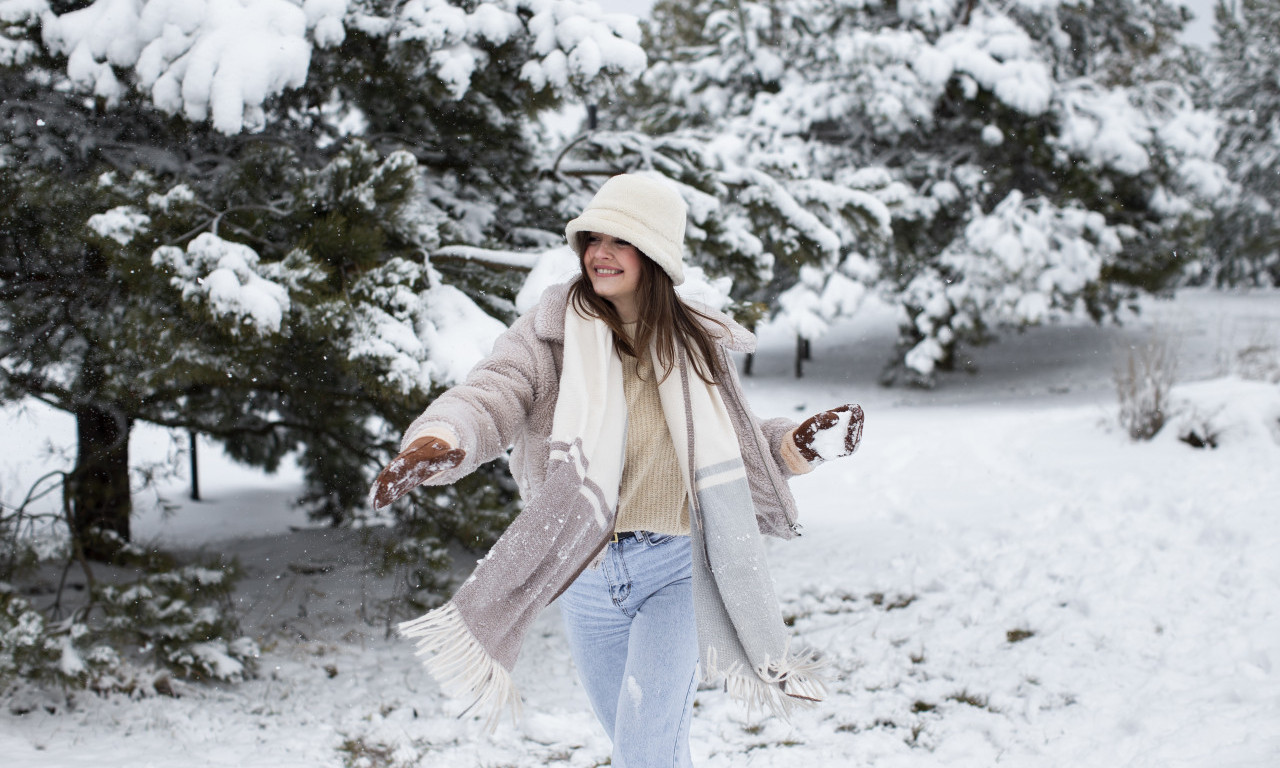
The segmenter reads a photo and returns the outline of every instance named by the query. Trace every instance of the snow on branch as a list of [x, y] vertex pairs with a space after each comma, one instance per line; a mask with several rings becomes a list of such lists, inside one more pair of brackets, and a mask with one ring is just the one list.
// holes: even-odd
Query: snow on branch
[[162, 246], [152, 254], [152, 265], [172, 271], [171, 285], [181, 290], [183, 299], [206, 305], [215, 318], [232, 320], [231, 332], [238, 335], [244, 329], [261, 336], [280, 333], [284, 316], [292, 306], [291, 293], [320, 278], [318, 272], [306, 266], [288, 262], [262, 264], [259, 256], [251, 247], [222, 239], [206, 231], [189, 243], [185, 251], [175, 246]]
[[1074, 155], [1083, 157], [1096, 167], [1111, 168], [1126, 174], [1135, 175], [1147, 170], [1150, 165], [1148, 146], [1152, 143], [1154, 127], [1149, 117], [1132, 104], [1127, 89], [1101, 89], [1088, 80], [1063, 89], [1058, 98], [1063, 127], [1055, 143]]
[[[49, 11], [48, 3], [44, 0], [0, 0], [0, 59], [0, 67], [22, 66], [39, 54], [39, 48], [30, 40], [22, 38], [22, 28], [34, 29], [38, 27], [40, 18]], [[9, 37], [10, 34], [18, 35], [17, 39]]]
[[102, 213], [93, 215], [88, 219], [87, 224], [94, 232], [103, 237], [111, 239], [122, 245], [128, 245], [138, 233], [146, 231], [151, 222], [150, 217], [131, 206], [121, 206]]
[[449, 385], [461, 382], [472, 367], [487, 355], [495, 340], [507, 329], [503, 323], [485, 312], [460, 290], [440, 282], [428, 264], [395, 258], [362, 276], [352, 290], [357, 320], [349, 351], [349, 359], [374, 361], [385, 369], [381, 381], [404, 394], [416, 388], [426, 391], [434, 385]]
[[939, 38], [936, 48], [951, 60], [955, 72], [966, 75], [1005, 104], [1030, 116], [1039, 116], [1048, 110], [1054, 93], [1054, 82], [1050, 68], [1039, 58], [1035, 43], [1024, 29], [1007, 16], [978, 11], [973, 16], [970, 24], [954, 28]]
[[474, 74], [489, 62], [488, 46], [500, 46], [527, 35], [532, 56], [521, 67], [521, 78], [537, 92], [549, 88], [558, 93], [592, 88], [600, 77], [620, 76], [625, 78], [638, 77], [648, 63], [640, 44], [638, 21], [632, 16], [602, 13], [596, 4], [565, 0], [497, 0], [479, 3], [470, 13], [444, 0], [408, 0], [400, 14], [402, 25], [394, 35], [397, 42], [418, 41], [426, 47], [432, 69], [456, 100], [466, 96]]
[[436, 259], [454, 259], [480, 262], [492, 265], [530, 271], [537, 263], [540, 255], [514, 251], [502, 251], [470, 246], [456, 245], [442, 247], [433, 252], [432, 257]]
[[[74, 85], [114, 107], [133, 86], [164, 111], [198, 122], [209, 119], [216, 130], [229, 134], [264, 129], [267, 118], [264, 103], [289, 89], [298, 89], [307, 81], [313, 49], [334, 47], [345, 41], [347, 24], [373, 36], [389, 35], [392, 44], [421, 43], [431, 72], [445, 84], [453, 98], [465, 97], [475, 74], [490, 63], [490, 49], [527, 38], [516, 50], [529, 51], [520, 76], [535, 90], [590, 90], [611, 77], [634, 78], [647, 66], [635, 17], [602, 13], [595, 4], [570, 0], [491, 0], [479, 3], [469, 12], [444, 0], [409, 0], [389, 19], [358, 13], [352, 0], [98, 0], [83, 8], [56, 16], [39, 0], [22, 5], [43, 4], [42, 42], [53, 53], [67, 56], [67, 76]], [[20, 61], [32, 55], [16, 43], [0, 37], [0, 60]], [[17, 17], [10, 0], [0, 10]]]
[[215, 129], [228, 134], [262, 129], [265, 121], [264, 100], [305, 83], [312, 48], [307, 36], [310, 29], [317, 43], [329, 46], [341, 41], [340, 27], [347, 0], [308, 0], [301, 5], [287, 0], [98, 0], [87, 7], [57, 16], [47, 15], [43, 29], [44, 42], [51, 51], [68, 56], [67, 74], [74, 83], [113, 105], [125, 95], [126, 85], [117, 78], [117, 70], [133, 70], [135, 85], [161, 109], [199, 122], [210, 118]]

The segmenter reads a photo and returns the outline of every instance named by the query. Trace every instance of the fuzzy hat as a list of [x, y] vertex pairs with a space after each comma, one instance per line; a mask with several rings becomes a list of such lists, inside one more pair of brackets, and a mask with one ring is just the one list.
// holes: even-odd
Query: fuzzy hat
[[664, 270], [676, 286], [684, 282], [682, 256], [686, 222], [686, 203], [672, 185], [647, 175], [624, 174], [610, 178], [598, 191], [579, 217], [570, 221], [566, 227], [566, 238], [581, 258], [576, 235], [581, 232], [597, 232], [628, 241]]

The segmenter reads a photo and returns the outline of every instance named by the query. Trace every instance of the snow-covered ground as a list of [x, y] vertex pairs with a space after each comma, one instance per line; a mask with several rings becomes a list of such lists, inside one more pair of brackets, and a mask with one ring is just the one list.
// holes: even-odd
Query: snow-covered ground
[[[799, 636], [828, 655], [838, 675], [830, 701], [787, 724], [774, 719], [753, 723], [718, 690], [699, 693], [692, 736], [700, 766], [1149, 766], [1258, 767], [1280, 765], [1280, 385], [1237, 375], [1280, 370], [1280, 293], [1188, 293], [1172, 303], [1149, 302], [1143, 316], [1124, 327], [1060, 326], [1033, 330], [971, 353], [978, 372], [950, 374], [936, 391], [885, 390], [874, 381], [893, 344], [893, 317], [875, 306], [815, 343], [805, 379], [791, 379], [791, 340], [782, 329], [766, 329], [748, 392], [758, 413], [802, 415], [846, 401], [862, 403], [868, 423], [859, 454], [794, 481], [807, 535], [793, 542], [770, 542], [779, 594]], [[361, 534], [313, 528], [287, 502], [300, 488], [296, 470], [268, 477], [230, 465], [209, 448], [201, 454], [203, 503], [185, 502], [180, 478], [163, 486], [178, 511], [163, 517], [141, 497], [137, 536], [239, 557], [248, 574], [238, 594], [246, 625], [264, 647], [259, 678], [234, 686], [180, 685], [177, 698], [14, 693], [0, 715], [0, 753], [13, 768], [149, 766], [595, 766], [607, 763], [608, 745], [576, 681], [554, 606], [536, 622], [515, 674], [525, 700], [526, 722], [488, 734], [454, 702], [442, 699], [405, 642], [386, 638], [379, 604], [391, 587], [364, 572]], [[1181, 415], [1153, 441], [1133, 444], [1117, 426], [1111, 372], [1130, 346], [1143, 343], [1154, 327], [1179, 343]], [[30, 447], [46, 437], [67, 446], [71, 423], [35, 411], [6, 413], [5, 496], [34, 465]], [[1182, 420], [1208, 421], [1220, 438], [1216, 450], [1195, 450], [1176, 438]], [[169, 440], [159, 431], [143, 431], [135, 440], [136, 461], [165, 454]]]

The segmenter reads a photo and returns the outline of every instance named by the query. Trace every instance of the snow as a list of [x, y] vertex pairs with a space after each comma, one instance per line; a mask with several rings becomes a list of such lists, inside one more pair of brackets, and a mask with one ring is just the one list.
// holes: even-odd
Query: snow
[[505, 330], [505, 326], [475, 305], [471, 299], [455, 287], [438, 283], [427, 290], [421, 297], [422, 314], [417, 327], [417, 335], [432, 352], [428, 367], [431, 380], [446, 384], [461, 383], [471, 369], [487, 355], [497, 337]]
[[[777, 589], [798, 636], [824, 653], [837, 672], [829, 701], [787, 723], [751, 720], [719, 690], [699, 690], [692, 732], [695, 763], [706, 768], [789, 766], [1095, 766], [1251, 768], [1274, 764], [1280, 741], [1280, 472], [1280, 294], [1191, 291], [1170, 302], [1146, 300], [1143, 314], [1120, 328], [1066, 323], [1028, 331], [967, 354], [979, 373], [946, 375], [934, 391], [880, 389], [874, 379], [896, 340], [897, 311], [868, 297], [855, 319], [838, 322], [814, 345], [804, 380], [791, 379], [793, 338], [785, 325], [766, 326], [746, 390], [757, 413], [800, 418], [844, 402], [860, 402], [867, 414], [867, 432], [855, 457], [834, 460], [793, 481], [804, 527], [801, 539], [769, 542]], [[379, 753], [383, 765], [595, 766], [607, 762], [609, 747], [574, 676], [555, 606], [537, 620], [515, 671], [527, 719], [489, 736], [460, 702], [443, 699], [406, 643], [385, 637], [377, 601], [392, 594], [392, 584], [364, 572], [363, 532], [311, 527], [289, 501], [303, 490], [301, 475], [289, 462], [273, 477], [235, 466], [208, 445], [201, 453], [203, 503], [185, 500], [185, 479], [173, 478], [159, 490], [177, 509], [161, 515], [149, 493], [138, 496], [137, 538], [238, 556], [247, 574], [236, 595], [243, 626], [261, 645], [260, 676], [239, 684], [212, 686], [172, 681], [176, 697], [11, 692], [0, 716], [0, 748], [13, 768], [147, 766], [340, 766]], [[1120, 353], [1161, 327], [1181, 338], [1177, 415], [1150, 443], [1131, 443], [1116, 425], [1111, 375]], [[74, 432], [70, 419], [31, 404], [24, 413], [7, 408], [4, 500], [49, 462], [69, 461]], [[132, 445], [134, 463], [163, 457], [171, 448], [167, 431], [140, 426]], [[1178, 439], [1178, 429], [1199, 418], [1219, 431], [1217, 450], [1195, 450]], [[38, 458], [27, 446], [53, 442], [54, 458]]]
[[247, 327], [258, 335], [267, 335], [279, 332], [285, 314], [290, 310], [291, 302], [288, 289], [281, 279], [302, 279], [303, 275], [291, 276], [284, 265], [261, 265], [259, 255], [248, 246], [222, 239], [206, 231], [193, 239], [185, 250], [172, 246], [163, 246], [154, 252], [152, 260], [156, 266], [168, 268], [174, 272], [171, 283], [182, 290], [185, 299], [205, 302], [215, 316], [232, 318], [238, 322], [233, 331], [238, 333], [241, 327]]
[[[385, 382], [406, 394], [416, 387], [427, 390], [436, 385], [449, 385], [460, 382], [474, 365], [488, 353], [496, 339], [506, 328], [502, 323], [476, 305], [472, 299], [455, 287], [442, 282], [429, 264], [394, 258], [362, 276], [354, 290], [366, 299], [356, 307], [357, 328], [349, 349], [349, 359], [371, 358], [379, 360], [386, 366]], [[453, 257], [484, 258], [497, 261], [514, 260], [516, 254], [478, 249], [454, 250]]]
[[1035, 44], [1027, 34], [1009, 18], [980, 11], [974, 13], [970, 24], [951, 29], [939, 38], [936, 48], [951, 60], [955, 73], [968, 75], [1006, 104], [1030, 116], [1038, 116], [1049, 108], [1054, 89], [1052, 76], [1047, 66], [1036, 59]]
[[1193, 17], [1181, 33], [1180, 38], [1185, 42], [1198, 46], [1206, 51], [1210, 49], [1217, 39], [1215, 27], [1214, 10], [1217, 0], [1181, 0], [1180, 4], [1190, 11]]
[[[457, 100], [468, 94], [472, 76], [489, 61], [481, 44], [502, 45], [522, 34], [532, 35], [536, 55], [524, 64], [521, 76], [539, 90], [549, 88], [559, 92], [596, 87], [598, 76], [636, 77], [647, 65], [635, 17], [603, 13], [597, 5], [563, 0], [531, 0], [477, 3], [471, 13], [442, 0], [410, 0], [384, 20], [356, 12], [349, 0], [96, 0], [85, 7], [59, 15], [44, 13], [41, 32], [47, 48], [68, 58], [67, 75], [76, 86], [116, 106], [128, 86], [117, 77], [117, 70], [132, 70], [136, 85], [161, 109], [197, 122], [209, 120], [215, 129], [230, 135], [265, 127], [267, 100], [306, 83], [313, 48], [339, 47], [346, 38], [346, 23], [378, 36], [394, 30], [396, 44], [414, 40], [425, 44], [433, 72]], [[23, 0], [5, 0], [0, 7], [6, 19], [24, 20], [47, 8], [47, 4]], [[25, 61], [35, 51], [0, 36], [0, 61]]]
[[478, 43], [504, 44], [525, 29], [532, 38], [533, 56], [521, 66], [521, 77], [537, 90], [548, 88], [561, 92], [589, 83], [603, 73], [636, 77], [648, 61], [639, 43], [639, 30], [633, 18], [603, 13], [594, 3], [565, 2], [561, 0], [526, 0], [520, 3], [502, 2], [479, 3], [471, 13], [441, 0], [410, 0], [400, 12], [404, 27], [396, 33], [398, 40], [418, 40], [428, 45], [435, 74], [445, 83], [454, 98], [461, 99], [470, 89], [471, 77], [489, 56]]
[[131, 0], [100, 0], [82, 9], [46, 18], [43, 28], [45, 43], [54, 51], [68, 55], [68, 77], [113, 104], [121, 98], [125, 86], [116, 79], [113, 68], [135, 68], [140, 89], [149, 93], [158, 107], [199, 122], [210, 118], [215, 128], [227, 134], [262, 128], [264, 100], [305, 83], [311, 48], [307, 38], [308, 22], [317, 27], [316, 38], [320, 45], [333, 45], [341, 40], [341, 18], [346, 2], [308, 0], [305, 10], [289, 0], [152, 0], [146, 4]]
[[810, 446], [821, 458], [827, 460], [848, 455], [846, 448], [846, 439], [853, 414], [849, 411], [839, 411], [836, 423], [824, 429], [817, 431]]
[[100, 214], [95, 214], [88, 219], [87, 224], [98, 235], [114, 240], [121, 245], [126, 245], [130, 243], [135, 235], [146, 230], [150, 223], [150, 217], [130, 206], [121, 206]]

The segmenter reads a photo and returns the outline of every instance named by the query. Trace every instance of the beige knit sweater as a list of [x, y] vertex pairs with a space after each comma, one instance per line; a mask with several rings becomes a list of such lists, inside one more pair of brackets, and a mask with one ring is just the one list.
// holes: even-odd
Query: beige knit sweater
[[623, 382], [628, 414], [624, 465], [621, 479], [616, 532], [645, 531], [687, 536], [690, 532], [686, 493], [670, 431], [664, 416], [650, 354], [646, 351], [640, 359], [626, 355], [622, 356]]

